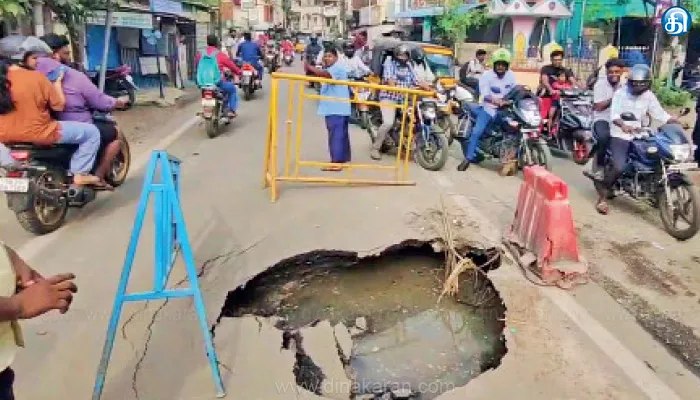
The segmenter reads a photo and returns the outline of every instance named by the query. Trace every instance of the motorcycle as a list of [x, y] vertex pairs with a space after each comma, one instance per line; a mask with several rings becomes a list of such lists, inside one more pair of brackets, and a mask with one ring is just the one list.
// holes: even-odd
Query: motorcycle
[[209, 138], [213, 138], [219, 135], [222, 125], [227, 125], [231, 122], [227, 116], [226, 99], [226, 93], [225, 93], [216, 87], [204, 87], [201, 91], [201, 98], [202, 110], [200, 114], [204, 120], [206, 133]]
[[[449, 149], [448, 141], [445, 135], [436, 127], [437, 111], [437, 99], [423, 99], [418, 101], [413, 111], [417, 117], [414, 124], [413, 144], [403, 143], [402, 155], [407, 151], [413, 151], [417, 163], [426, 170], [435, 171], [441, 170], [447, 162]], [[399, 147], [403, 114], [397, 111], [394, 123], [387, 135], [382, 147], [381, 151], [385, 153], [397, 153]], [[376, 106], [371, 106], [370, 111], [370, 119], [367, 129], [372, 141], [376, 140], [377, 129], [382, 123], [381, 110]], [[408, 128], [410, 121], [408, 115], [405, 123]]]
[[[659, 210], [662, 223], [667, 233], [679, 240], [689, 240], [700, 230], [700, 198], [695, 187], [687, 173], [698, 170], [698, 164], [693, 161], [692, 147], [680, 126], [667, 124], [660, 127], [655, 135], [650, 128], [640, 128], [631, 143], [627, 166], [613, 187], [614, 194], [623, 193], [634, 199], [648, 203]], [[601, 183], [587, 170], [583, 174], [591, 179], [598, 190], [604, 189]], [[626, 112], [621, 115], [622, 121], [633, 122], [637, 120], [632, 113]], [[677, 227], [681, 219], [689, 226], [685, 228]], [[609, 163], [605, 168], [611, 168]], [[612, 155], [608, 149], [608, 156]]]
[[[354, 102], [351, 102], [351, 108], [350, 123], [358, 125], [365, 130], [369, 123], [369, 112], [367, 106], [362, 107], [358, 104]], [[371, 94], [371, 90], [367, 89], [350, 89], [353, 91], [357, 90], [357, 99], [361, 101], [366, 101], [370, 98]], [[365, 82], [367, 77], [357, 77], [353, 78], [354, 81], [361, 82]]]
[[284, 62], [286, 66], [291, 66], [294, 60], [294, 57], [293, 52], [290, 51], [285, 53], [283, 57], [283, 62]]
[[[486, 158], [498, 158], [503, 164], [515, 159], [519, 167], [539, 165], [551, 170], [550, 161], [551, 157], [550, 152], [545, 140], [539, 135], [539, 127], [541, 119], [537, 100], [526, 87], [517, 86], [503, 98], [507, 102], [499, 110], [500, 117], [497, 123], [493, 124], [490, 133], [484, 133], [479, 142], [479, 152]], [[462, 140], [468, 141], [475, 123], [479, 104], [471, 103], [465, 103], [462, 108], [458, 123], [457, 133]]]
[[[9, 208], [14, 212], [19, 223], [24, 229], [36, 235], [42, 235], [55, 231], [64, 224], [69, 207], [80, 208], [96, 199], [96, 190], [90, 186], [72, 187], [72, 175], [69, 171], [70, 159], [78, 145], [73, 144], [56, 144], [48, 146], [40, 146], [30, 143], [15, 143], [6, 145], [15, 164], [4, 167], [5, 176], [0, 177], [0, 191], [5, 193]], [[131, 156], [129, 144], [125, 137], [119, 133], [120, 150], [104, 180], [115, 188], [123, 184], [126, 179], [131, 161]], [[112, 119], [105, 115], [98, 115], [96, 119], [103, 118]]]
[[258, 87], [258, 79], [259, 79], [257, 71], [253, 65], [249, 63], [242, 63], [241, 68], [242, 72], [240, 73], [242, 74], [239, 86], [243, 93], [244, 100], [249, 100], [252, 98], [253, 94]]
[[[105, 94], [115, 98], [128, 97], [128, 103], [124, 109], [128, 109], [135, 104], [136, 98], [135, 90], [138, 90], [131, 75], [132, 71], [131, 67], [127, 65], [123, 65], [114, 69], [108, 69], [106, 73], [104, 90]], [[88, 75], [93, 83], [97, 86], [99, 86], [99, 71], [89, 71]]]
[[472, 92], [457, 85], [447, 91], [439, 82], [436, 88], [438, 103], [438, 110], [437, 127], [442, 130], [448, 139], [448, 144], [451, 146], [453, 142], [458, 136], [457, 127], [453, 122], [452, 115], [460, 116], [463, 104], [475, 102], [475, 98]]
[[268, 70], [271, 73], [275, 72], [279, 68], [278, 61], [278, 55], [277, 50], [269, 46], [266, 51], [264, 61], [264, 65]]
[[544, 125], [543, 134], [551, 148], [570, 153], [574, 162], [580, 165], [585, 165], [588, 161], [593, 145], [592, 124], [593, 111], [592, 100], [592, 94], [589, 90], [570, 89], [561, 91], [559, 114], [554, 123], [556, 127], [552, 133]]

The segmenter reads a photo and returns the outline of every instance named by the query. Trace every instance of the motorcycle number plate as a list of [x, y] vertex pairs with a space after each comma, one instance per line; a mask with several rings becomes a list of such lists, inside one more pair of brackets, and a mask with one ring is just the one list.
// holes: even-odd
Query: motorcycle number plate
[[29, 179], [25, 178], [0, 178], [0, 192], [26, 193], [29, 189]]
[[207, 107], [214, 107], [216, 104], [216, 100], [214, 99], [202, 99], [202, 106]]
[[251, 71], [245, 70], [247, 71], [243, 71], [243, 76], [252, 76], [253, 72]]
[[687, 163], [682, 163], [669, 165], [668, 169], [674, 171], [685, 171], [698, 169], [698, 164], [696, 163], [689, 162]]

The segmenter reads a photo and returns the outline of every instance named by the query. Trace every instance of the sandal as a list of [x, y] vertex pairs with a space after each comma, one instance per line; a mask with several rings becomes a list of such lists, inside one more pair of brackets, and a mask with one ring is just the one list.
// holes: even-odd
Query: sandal
[[609, 207], [606, 201], [601, 201], [597, 203], [596, 208], [597, 212], [603, 215], [607, 215], [609, 212]]
[[103, 178], [97, 183], [93, 185], [93, 186], [95, 190], [106, 191], [114, 191], [114, 187], [106, 182]]
[[228, 113], [228, 117], [229, 119], [233, 119], [237, 117], [237, 113], [233, 111], [232, 111]]

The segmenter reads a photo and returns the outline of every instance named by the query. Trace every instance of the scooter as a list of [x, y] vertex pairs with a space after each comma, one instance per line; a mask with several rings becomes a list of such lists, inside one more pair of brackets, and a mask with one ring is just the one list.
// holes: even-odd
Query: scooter
[[[42, 235], [58, 230], [64, 223], [69, 207], [80, 208], [96, 199], [96, 190], [89, 186], [76, 187], [72, 185], [73, 175], [69, 172], [70, 158], [77, 148], [77, 144], [57, 144], [46, 146], [40, 146], [30, 143], [15, 143], [6, 145], [15, 164], [3, 167], [5, 174], [0, 179], [0, 191], [5, 193], [9, 208], [14, 212], [19, 223], [24, 229], [36, 235]], [[123, 184], [127, 177], [131, 161], [130, 146], [125, 137], [119, 134], [120, 150], [113, 162], [112, 168], [106, 174], [105, 181], [115, 188]], [[108, 114], [98, 114], [95, 119], [112, 119]]]
[[554, 130], [550, 133], [545, 124], [543, 135], [547, 140], [550, 147], [570, 154], [576, 164], [583, 165], [587, 163], [593, 145], [592, 124], [593, 110], [592, 101], [592, 91], [576, 89], [561, 90], [560, 107], [558, 111], [558, 116], [554, 121]]

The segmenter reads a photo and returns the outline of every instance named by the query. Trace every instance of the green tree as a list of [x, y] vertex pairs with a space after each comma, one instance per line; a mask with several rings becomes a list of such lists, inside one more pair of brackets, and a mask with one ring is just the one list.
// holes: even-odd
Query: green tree
[[439, 29], [445, 37], [454, 43], [463, 41], [466, 37], [468, 30], [480, 27], [486, 24], [488, 18], [484, 7], [470, 10], [466, 12], [462, 9], [465, 5], [464, 0], [446, 0], [444, 6], [443, 13], [437, 17], [437, 24]]
[[30, 11], [32, 5], [31, 4], [30, 0], [0, 0], [0, 17], [15, 17], [26, 14]]

